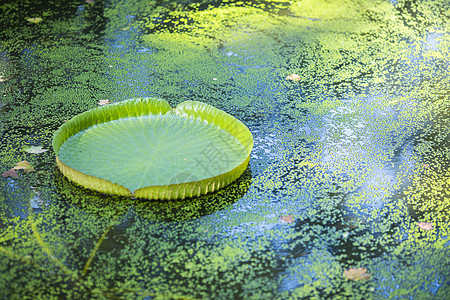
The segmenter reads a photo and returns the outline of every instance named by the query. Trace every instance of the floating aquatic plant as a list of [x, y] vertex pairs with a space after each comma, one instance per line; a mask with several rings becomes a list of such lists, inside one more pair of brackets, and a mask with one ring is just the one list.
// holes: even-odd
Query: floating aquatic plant
[[218, 190], [236, 180], [244, 171], [248, 164], [253, 144], [252, 136], [248, 128], [241, 122], [230, 115], [202, 102], [190, 101], [183, 102], [173, 109], [166, 101], [152, 98], [138, 98], [90, 110], [77, 116], [64, 124], [54, 135], [53, 147], [57, 156], [57, 163], [63, 174], [73, 181], [88, 188], [105, 193], [151, 199], [176, 199], [197, 196]]

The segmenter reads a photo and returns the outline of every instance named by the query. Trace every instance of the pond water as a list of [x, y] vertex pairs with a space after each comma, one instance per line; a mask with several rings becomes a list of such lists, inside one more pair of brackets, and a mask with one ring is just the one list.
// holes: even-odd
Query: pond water
[[[450, 4], [447, 0], [429, 1], [310, 0], [292, 1], [158, 1], [124, 0], [33, 1], [21, 0], [1, 5], [0, 58], [0, 191], [0, 299], [332, 299], [448, 299], [450, 294], [450, 193], [449, 112]], [[69, 182], [58, 170], [51, 144], [54, 131], [71, 117], [100, 105], [140, 97], [161, 97], [174, 106], [186, 100], [202, 101], [221, 109], [244, 122], [253, 134], [254, 147], [248, 168], [236, 182], [213, 194], [181, 201], [145, 201], [95, 193]]]

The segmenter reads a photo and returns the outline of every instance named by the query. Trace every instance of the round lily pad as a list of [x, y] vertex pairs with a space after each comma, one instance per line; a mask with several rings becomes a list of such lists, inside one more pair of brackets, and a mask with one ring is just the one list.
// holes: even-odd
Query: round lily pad
[[70, 180], [90, 189], [111, 194], [151, 199], [179, 199], [201, 195], [218, 190], [236, 180], [247, 168], [253, 144], [253, 139], [250, 131], [243, 123], [232, 116], [210, 105], [195, 101], [186, 101], [173, 108], [164, 100], [152, 98], [138, 98], [96, 108], [76, 116], [61, 126], [54, 134], [53, 145], [59, 170]]

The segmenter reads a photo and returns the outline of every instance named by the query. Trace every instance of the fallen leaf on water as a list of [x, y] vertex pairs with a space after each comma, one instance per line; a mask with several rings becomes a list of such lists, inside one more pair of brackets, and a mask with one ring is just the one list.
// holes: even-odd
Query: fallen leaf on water
[[294, 222], [294, 220], [292, 216], [293, 215], [288, 215], [286, 216], [281, 216], [279, 219], [283, 222], [289, 224]]
[[419, 222], [417, 225], [423, 230], [428, 230], [426, 231], [434, 229], [433, 224], [431, 223], [423, 222]]
[[22, 161], [18, 163], [17, 163], [15, 167], [14, 167], [9, 170], [2, 173], [2, 177], [6, 178], [8, 177], [12, 177], [16, 178], [18, 177], [18, 173], [17, 170], [23, 170], [25, 173], [34, 171], [34, 169], [30, 164], [30, 163], [26, 161]]
[[29, 153], [38, 154], [42, 153], [47, 151], [47, 149], [45, 149], [40, 146], [28, 146], [30, 147], [25, 147], [23, 150]]
[[292, 74], [286, 77], [286, 79], [290, 80], [297, 81], [301, 80], [301, 77], [299, 75], [295, 74]]
[[43, 19], [38, 17], [36, 18], [28, 18], [27, 20], [28, 22], [36, 24], [42, 21]]
[[367, 273], [367, 270], [368, 269], [360, 267], [362, 268], [351, 268], [347, 270], [344, 270], [344, 277], [350, 280], [357, 281], [365, 281], [370, 279], [372, 275]]
[[12, 177], [17, 178], [18, 176], [18, 174], [16, 170], [12, 169], [11, 169], [7, 171], [2, 173], [2, 177], [6, 178], [8, 177]]
[[106, 99], [102, 100], [99, 100], [98, 104], [101, 105], [106, 105], [110, 103], [110, 100]]
[[34, 169], [30, 164], [28, 161], [22, 161], [18, 163], [17, 163], [15, 167], [11, 168], [14, 170], [24, 170], [25, 173], [29, 172], [33, 172], [34, 170]]

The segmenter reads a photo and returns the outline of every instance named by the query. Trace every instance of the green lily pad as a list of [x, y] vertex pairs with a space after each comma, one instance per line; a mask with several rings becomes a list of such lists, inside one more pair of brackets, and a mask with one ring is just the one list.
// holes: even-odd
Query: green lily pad
[[96, 108], [76, 116], [61, 126], [55, 133], [53, 139], [53, 146], [59, 168], [64, 175], [72, 181], [90, 189], [111, 194], [151, 199], [180, 199], [204, 194], [215, 191], [229, 184], [238, 178], [247, 167], [254, 140], [249, 130], [243, 123], [232, 116], [207, 104], [195, 101], [186, 101], [173, 108], [164, 100], [152, 98], [138, 98]]

